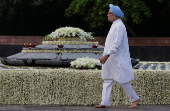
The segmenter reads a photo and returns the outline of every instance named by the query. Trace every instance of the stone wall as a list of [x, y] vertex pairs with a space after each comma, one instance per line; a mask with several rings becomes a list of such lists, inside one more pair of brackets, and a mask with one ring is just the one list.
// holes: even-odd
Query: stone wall
[[36, 45], [41, 44], [41, 43], [43, 36], [0, 36], [0, 45], [23, 45], [24, 43], [27, 44], [31, 44], [29, 43], [34, 44]]
[[[129, 40], [129, 46], [170, 46], [170, 37], [130, 37], [128, 38]], [[41, 43], [43, 36], [0, 36], [0, 45], [23, 45], [24, 43], [28, 44], [32, 43], [30, 44], [34, 44], [36, 45], [41, 44]], [[98, 41], [100, 45], [103, 45], [105, 41], [106, 37], [95, 37], [96, 40], [94, 41]]]
[[129, 46], [170, 46], [170, 37], [129, 37]]

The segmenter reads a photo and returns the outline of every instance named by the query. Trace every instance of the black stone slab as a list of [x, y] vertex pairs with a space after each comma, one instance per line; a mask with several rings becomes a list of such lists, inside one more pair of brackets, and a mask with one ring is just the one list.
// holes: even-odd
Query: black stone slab
[[54, 53], [26, 53], [25, 55], [21, 56], [20, 55], [17, 59], [21, 60], [32, 59], [37, 60], [42, 59], [40, 60], [45, 59], [50, 59], [48, 60], [52, 59], [57, 58], [58, 54]]
[[99, 44], [97, 48], [103, 48], [104, 50], [104, 46], [100, 45]]
[[43, 45], [38, 45], [34, 48], [41, 49], [47, 49], [51, 46], [53, 45], [47, 45], [49, 44], [45, 45], [47, 44], [41, 44]]
[[56, 45], [52, 45], [47, 48], [45, 49], [58, 49], [58, 46]]
[[66, 44], [65, 43], [64, 48], [71, 49], [69, 48], [73, 49], [77, 49], [79, 47], [76, 45], [72, 45]]
[[146, 64], [141, 68], [145, 70], [148, 69], [149, 65], [150, 66], [152, 65], [150, 63]]
[[156, 69], [158, 66], [158, 64], [153, 64], [153, 67], [152, 65], [151, 69], [156, 70]]
[[103, 53], [97, 53], [102, 57], [103, 55]]
[[78, 48], [83, 49], [91, 49], [92, 48], [91, 45], [78, 45]]
[[139, 59], [135, 59], [131, 58], [131, 62], [132, 66], [134, 66], [139, 63], [140, 60]]
[[18, 60], [10, 59], [6, 59], [5, 62], [5, 64], [2, 62], [3, 60], [0, 61], [5, 65], [19, 66], [24, 66], [28, 64], [26, 63], [22, 60]]
[[54, 59], [50, 60], [36, 60], [35, 63], [36, 66], [51, 66], [64, 67], [69, 67], [70, 65], [71, 60], [69, 60], [61, 61], [57, 59]]
[[135, 66], [134, 65], [134, 69], [138, 69], [144, 64], [140, 63]]
[[21, 52], [21, 53], [14, 54], [14, 55], [6, 57], [9, 59], [17, 59], [17, 58], [22, 56], [28, 53]]
[[98, 54], [90, 53], [64, 53], [60, 56], [63, 56], [61, 58], [65, 60], [66, 59], [74, 59], [72, 60], [79, 58], [86, 57], [99, 59], [102, 57]]
[[[96, 58], [101, 59], [103, 56], [103, 52], [101, 56], [101, 53], [97, 53], [97, 54], [98, 57]], [[96, 54], [96, 53], [95, 52], [95, 54]]]
[[35, 63], [36, 65], [41, 66], [58, 66], [56, 65], [61, 66], [62, 65], [62, 61], [60, 61], [53, 59], [55, 60], [36, 60]]
[[165, 70], [166, 69], [165, 64], [161, 64], [161, 65], [160, 69], [163, 70]]

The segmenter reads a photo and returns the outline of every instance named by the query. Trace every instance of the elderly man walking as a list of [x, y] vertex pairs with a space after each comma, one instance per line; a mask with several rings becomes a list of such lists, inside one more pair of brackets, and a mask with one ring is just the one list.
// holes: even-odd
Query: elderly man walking
[[131, 102], [132, 102], [131, 106], [129, 106], [129, 108], [133, 108], [137, 106], [137, 105], [141, 100], [137, 95], [132, 87], [130, 83], [130, 81], [134, 79], [134, 77], [131, 62], [129, 51], [129, 48], [127, 34], [125, 26], [121, 19], [122, 17], [123, 19], [124, 15], [120, 8], [117, 6], [110, 4], [109, 6], [110, 8], [107, 16], [109, 21], [113, 22], [105, 42], [105, 46], [103, 56], [100, 60], [100, 61], [103, 65], [102, 66], [102, 79], [104, 79], [102, 95], [102, 100], [100, 105], [97, 105], [94, 107], [99, 108], [109, 108], [110, 106], [111, 93], [112, 87], [115, 82], [118, 82], [122, 87], [124, 91], [128, 97]]

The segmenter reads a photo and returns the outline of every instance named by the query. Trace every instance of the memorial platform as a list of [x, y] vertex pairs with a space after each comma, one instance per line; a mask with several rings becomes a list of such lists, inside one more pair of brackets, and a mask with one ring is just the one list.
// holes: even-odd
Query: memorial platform
[[[102, 87], [101, 70], [93, 69], [74, 69], [70, 68], [48, 67], [30, 67], [24, 66], [20, 67], [16, 66], [9, 66], [0, 64], [0, 104], [7, 105], [15, 104], [24, 105], [62, 105], [86, 106], [91, 105], [100, 104], [101, 100]], [[140, 62], [138, 65], [134, 66], [134, 73], [135, 79], [131, 82], [132, 86], [138, 95], [143, 101], [139, 104], [144, 105], [166, 105], [170, 104], [170, 76], [169, 63], [161, 63], [157, 62], [153, 63]], [[112, 106], [125, 106], [131, 104], [128, 99], [121, 86], [117, 82], [113, 88], [111, 103]]]

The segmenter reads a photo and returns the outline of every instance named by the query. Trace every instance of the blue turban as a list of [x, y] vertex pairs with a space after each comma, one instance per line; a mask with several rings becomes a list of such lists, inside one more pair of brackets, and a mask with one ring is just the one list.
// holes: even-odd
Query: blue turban
[[124, 14], [119, 7], [112, 4], [109, 4], [109, 5], [111, 12], [121, 18], [125, 17], [124, 16]]

